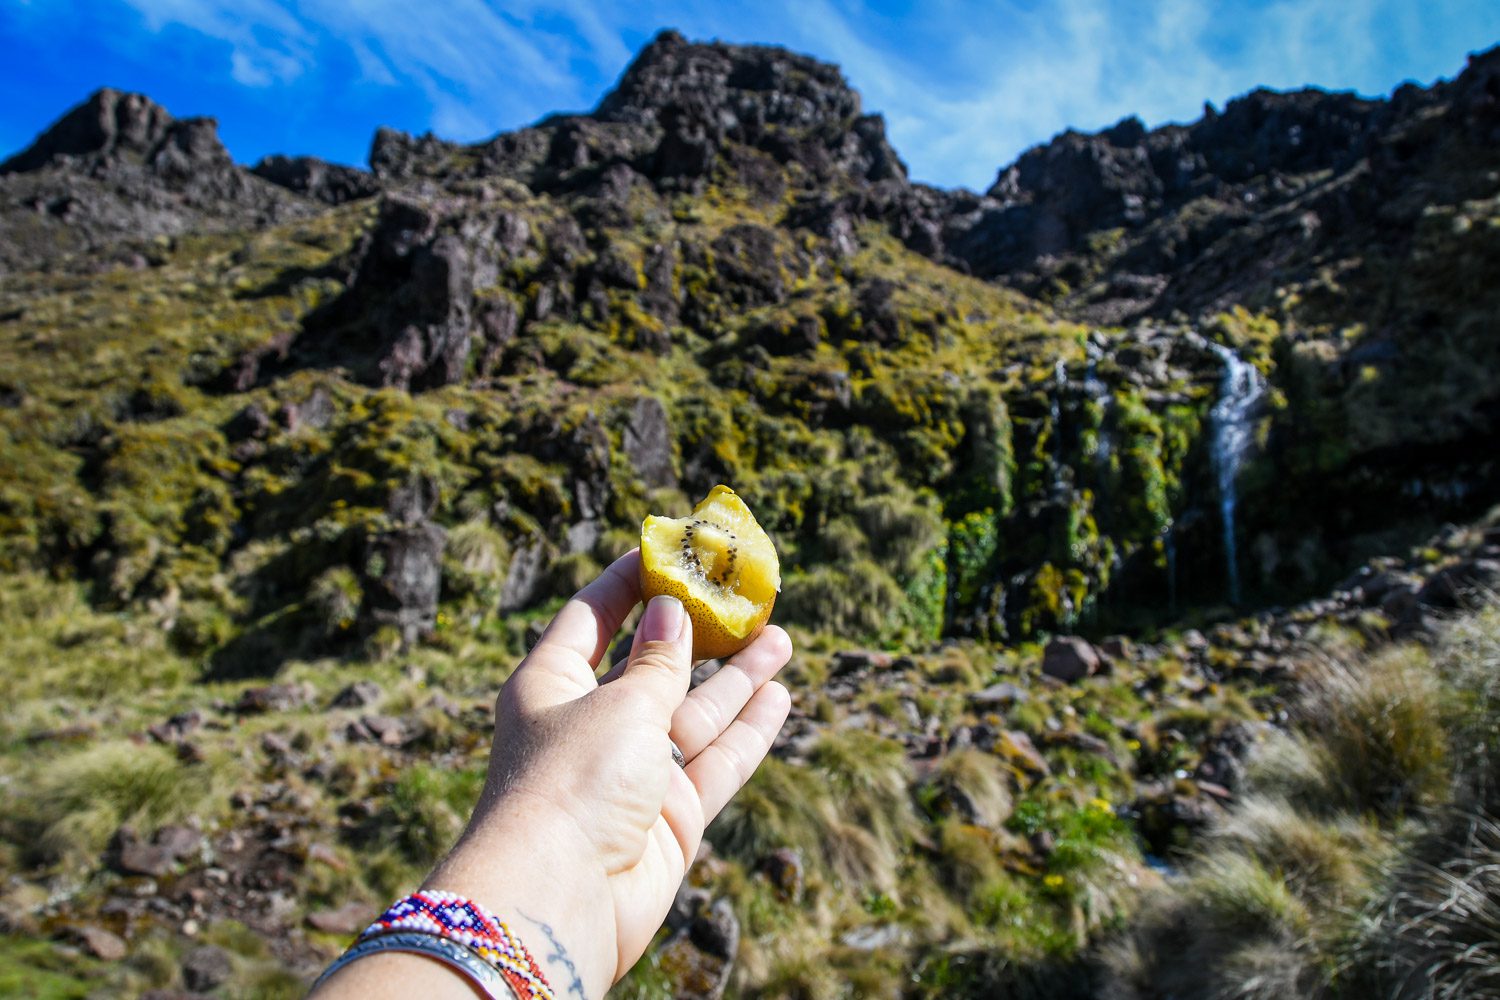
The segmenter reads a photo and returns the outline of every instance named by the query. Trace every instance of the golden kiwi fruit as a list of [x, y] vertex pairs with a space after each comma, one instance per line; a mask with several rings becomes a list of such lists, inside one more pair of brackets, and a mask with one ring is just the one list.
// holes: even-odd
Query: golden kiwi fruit
[[693, 659], [725, 658], [745, 647], [766, 624], [780, 588], [779, 561], [773, 544], [742, 499], [731, 488], [719, 484], [684, 519], [650, 515], [643, 521], [641, 536], [641, 588], [645, 602], [662, 593], [681, 600], [693, 624]]

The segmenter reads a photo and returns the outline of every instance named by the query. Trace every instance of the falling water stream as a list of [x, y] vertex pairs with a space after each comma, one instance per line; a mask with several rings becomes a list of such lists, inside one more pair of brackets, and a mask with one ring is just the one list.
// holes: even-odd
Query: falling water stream
[[[1107, 407], [1111, 404], [1111, 396], [1109, 388], [1098, 375], [1098, 362], [1103, 355], [1103, 350], [1091, 339], [1086, 344], [1086, 365], [1083, 388], [1086, 396], [1090, 401], [1100, 406]], [[1109, 460], [1113, 443], [1107, 419], [1096, 430], [1094, 457], [1096, 465], [1101, 472], [1108, 467]]]
[[1225, 368], [1221, 382], [1219, 398], [1211, 410], [1212, 462], [1216, 476], [1222, 521], [1224, 554], [1230, 603], [1238, 605], [1240, 601], [1240, 583], [1237, 560], [1235, 518], [1236, 496], [1236, 478], [1251, 443], [1253, 428], [1253, 411], [1264, 392], [1264, 383], [1256, 368], [1223, 345], [1208, 342], [1208, 347], [1223, 361]]
[[1066, 480], [1063, 473], [1064, 465], [1062, 426], [1062, 396], [1067, 387], [1067, 375], [1065, 361], [1059, 356], [1054, 367], [1054, 391], [1051, 399], [1050, 414], [1054, 444], [1052, 460], [1053, 472], [1053, 496], [1060, 496], [1066, 491]]

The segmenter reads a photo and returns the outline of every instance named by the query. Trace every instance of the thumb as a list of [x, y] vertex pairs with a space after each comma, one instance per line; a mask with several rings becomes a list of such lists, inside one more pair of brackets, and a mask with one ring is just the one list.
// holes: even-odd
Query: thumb
[[665, 595], [658, 595], [647, 604], [634, 638], [632, 649], [621, 680], [646, 689], [670, 712], [675, 710], [687, 693], [691, 677], [692, 623], [679, 599]]

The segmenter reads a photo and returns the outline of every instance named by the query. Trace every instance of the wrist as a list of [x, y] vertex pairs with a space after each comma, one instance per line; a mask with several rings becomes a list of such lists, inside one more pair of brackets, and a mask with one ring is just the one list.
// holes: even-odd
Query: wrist
[[605, 871], [589, 861], [595, 853], [576, 823], [562, 810], [538, 796], [511, 793], [483, 803], [457, 845], [424, 882], [424, 887], [458, 893], [483, 905], [506, 923], [541, 967], [558, 1000], [597, 1000], [612, 985], [618, 960], [613, 910]]

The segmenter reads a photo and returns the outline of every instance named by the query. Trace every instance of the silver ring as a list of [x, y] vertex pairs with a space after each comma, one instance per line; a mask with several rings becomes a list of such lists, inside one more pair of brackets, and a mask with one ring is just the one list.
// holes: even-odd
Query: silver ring
[[685, 769], [687, 765], [687, 761], [680, 748], [676, 745], [675, 741], [671, 741], [671, 751], [674, 762], [680, 767]]

